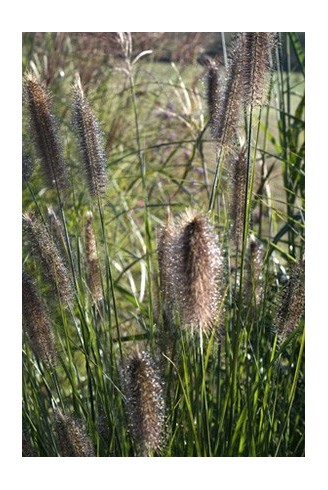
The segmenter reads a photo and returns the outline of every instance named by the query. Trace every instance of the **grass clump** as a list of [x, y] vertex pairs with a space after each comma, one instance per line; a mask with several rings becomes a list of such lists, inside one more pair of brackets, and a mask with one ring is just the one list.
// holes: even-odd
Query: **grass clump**
[[[133, 33], [111, 33], [118, 54], [93, 67], [92, 75], [77, 54], [89, 53], [89, 43], [98, 37], [62, 33], [60, 38], [71, 44], [75, 57], [61, 57], [56, 45], [30, 33], [24, 36], [23, 55], [25, 104], [23, 135], [23, 216], [24, 228], [23, 251], [23, 452], [24, 456], [141, 457], [288, 456], [305, 456], [304, 398], [304, 251], [305, 247], [304, 112], [304, 59], [298, 33], [238, 33], [224, 44], [229, 52], [204, 64], [160, 63], [150, 45], [136, 54]], [[58, 65], [40, 65], [39, 59], [57, 60]], [[289, 54], [298, 52], [295, 68]]]

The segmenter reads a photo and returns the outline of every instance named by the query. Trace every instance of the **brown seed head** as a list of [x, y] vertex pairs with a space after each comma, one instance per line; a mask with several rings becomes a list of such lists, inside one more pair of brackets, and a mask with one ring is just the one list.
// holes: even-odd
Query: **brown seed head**
[[92, 212], [88, 212], [85, 227], [86, 260], [87, 282], [94, 304], [102, 300], [103, 296], [102, 284], [97, 252], [96, 241], [92, 223], [93, 219]]
[[49, 187], [56, 188], [56, 183], [59, 188], [65, 188], [67, 179], [67, 173], [63, 155], [62, 148], [55, 119], [51, 111], [51, 102], [50, 97], [44, 88], [34, 75], [28, 74], [24, 78], [23, 92], [29, 114], [29, 121], [34, 141], [37, 151], [42, 163], [43, 172]]
[[121, 374], [123, 387], [126, 398], [126, 405], [129, 421], [129, 427], [133, 438], [139, 449], [142, 456], [147, 456], [151, 452], [159, 450], [163, 442], [164, 418], [164, 403], [163, 384], [157, 365], [148, 352], [134, 352], [129, 357], [124, 360]]
[[249, 304], [257, 305], [261, 301], [263, 293], [263, 286], [262, 282], [263, 278], [263, 251], [259, 242], [254, 235], [250, 235], [248, 243], [248, 251], [246, 259], [246, 272], [245, 279], [246, 283], [245, 285], [246, 297]]
[[24, 227], [32, 252], [37, 260], [39, 260], [41, 264], [43, 272], [51, 284], [54, 291], [58, 293], [62, 302], [65, 305], [69, 304], [72, 298], [72, 289], [70, 277], [68, 270], [47, 228], [42, 222], [38, 220], [34, 213], [28, 213], [23, 216], [24, 223]]
[[92, 443], [85, 430], [81, 422], [73, 417], [65, 415], [60, 411], [58, 410], [55, 415], [55, 425], [58, 441], [58, 445], [60, 456], [65, 457], [94, 457], [95, 455]]
[[205, 332], [215, 324], [218, 316], [218, 306], [220, 295], [218, 281], [222, 272], [222, 257], [217, 238], [207, 218], [203, 215], [192, 212], [185, 212], [175, 224], [171, 223], [166, 226], [162, 232], [162, 243], [159, 247], [159, 264], [161, 271], [161, 286], [164, 308], [175, 310], [179, 319], [183, 325], [188, 325], [193, 330], [200, 329]]
[[105, 153], [103, 147], [101, 133], [98, 123], [83, 92], [79, 79], [73, 89], [73, 119], [79, 142], [79, 146], [85, 172], [86, 179], [91, 197], [99, 197], [104, 194], [106, 186], [105, 159]]
[[44, 305], [42, 303], [31, 278], [24, 270], [23, 272], [22, 285], [23, 301], [22, 306], [24, 327], [30, 344], [35, 356], [49, 366], [54, 367], [56, 360], [56, 352], [53, 333], [48, 315]]
[[220, 96], [220, 92], [219, 88], [220, 84], [219, 69], [217, 63], [213, 61], [210, 61], [207, 73], [207, 102], [209, 114], [209, 122], [213, 138], [217, 138], [218, 118], [219, 104]]
[[243, 65], [243, 95], [245, 106], [260, 106], [265, 103], [269, 86], [270, 76], [270, 62], [272, 55], [272, 49], [275, 43], [275, 33], [269, 32], [247, 32], [242, 34], [242, 41], [244, 45], [242, 65]]
[[293, 266], [289, 280], [282, 292], [279, 302], [277, 313], [276, 330], [281, 340], [286, 338], [296, 327], [304, 314], [305, 306], [305, 258], [303, 257], [298, 263]]
[[236, 246], [239, 244], [243, 237], [246, 191], [247, 171], [246, 152], [244, 147], [239, 152], [238, 156], [233, 160], [231, 164], [232, 180], [231, 185], [230, 208], [231, 209], [230, 213], [232, 224], [231, 234]]
[[231, 49], [224, 88], [221, 94], [216, 118], [217, 124], [217, 141], [219, 145], [230, 151], [234, 149], [238, 135], [238, 130], [241, 117], [242, 101], [242, 68], [243, 46], [241, 35], [234, 42]]

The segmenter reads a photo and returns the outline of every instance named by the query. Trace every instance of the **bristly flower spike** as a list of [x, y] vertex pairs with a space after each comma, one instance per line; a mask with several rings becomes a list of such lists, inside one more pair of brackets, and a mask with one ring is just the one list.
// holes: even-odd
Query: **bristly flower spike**
[[163, 242], [158, 249], [161, 274], [161, 288], [164, 307], [175, 310], [178, 318], [183, 325], [197, 331], [208, 332], [217, 323], [218, 317], [220, 294], [219, 282], [222, 278], [222, 257], [217, 236], [209, 222], [206, 216], [192, 211], [187, 211], [180, 216], [176, 223], [172, 222], [166, 225], [161, 235]]
[[207, 72], [207, 103], [209, 115], [209, 122], [213, 138], [217, 139], [218, 123], [218, 115], [220, 100], [220, 92], [219, 88], [220, 86], [219, 69], [217, 63], [211, 60], [210, 59], [209, 66]]
[[34, 213], [28, 213], [23, 216], [24, 224], [24, 228], [33, 254], [40, 263], [43, 271], [48, 280], [51, 284], [54, 291], [58, 293], [63, 304], [67, 306], [72, 301], [72, 287], [70, 274], [60, 253], [55, 243], [46, 226], [36, 217]]
[[276, 330], [280, 339], [283, 340], [295, 329], [304, 313], [305, 307], [305, 257], [302, 257], [300, 261], [294, 265], [291, 271], [290, 279], [281, 294], [277, 312]]
[[53, 333], [49, 317], [44, 305], [42, 303], [35, 286], [30, 276], [23, 270], [22, 281], [22, 290], [23, 296], [22, 300], [23, 322], [28, 339], [35, 356], [49, 366], [54, 367], [57, 355], [56, 352]]
[[36, 149], [41, 160], [44, 175], [49, 187], [62, 189], [66, 187], [67, 179], [67, 171], [63, 156], [62, 147], [55, 118], [51, 111], [51, 100], [49, 95], [45, 89], [35, 76], [31, 74], [27, 74], [24, 78], [23, 93], [26, 104], [28, 108], [30, 125]]
[[103, 298], [103, 293], [100, 269], [99, 264], [96, 244], [96, 240], [92, 223], [93, 219], [93, 215], [90, 210], [87, 214], [87, 218], [85, 226], [86, 259], [85, 261], [87, 276], [87, 283], [92, 297], [93, 303], [99, 303]]
[[141, 456], [148, 456], [154, 452], [159, 451], [163, 443], [165, 411], [164, 406], [164, 390], [159, 368], [148, 352], [133, 352], [123, 361], [121, 375], [122, 383], [126, 400], [126, 406], [131, 434], [140, 452]]
[[92, 443], [81, 422], [75, 418], [64, 414], [58, 410], [55, 415], [55, 425], [57, 436], [60, 456], [65, 457], [94, 457], [95, 455]]
[[244, 45], [242, 67], [243, 93], [243, 97], [246, 107], [251, 107], [260, 106], [265, 103], [267, 95], [269, 83], [269, 75], [271, 70], [272, 50], [274, 46], [276, 37], [275, 33], [271, 32], [247, 32], [241, 34]]
[[90, 107], [89, 103], [84, 94], [80, 80], [78, 77], [73, 89], [73, 120], [76, 130], [78, 138], [80, 151], [84, 168], [87, 183], [91, 197], [100, 197], [104, 194], [106, 186], [105, 155], [101, 133], [99, 125]]
[[231, 234], [236, 246], [239, 244], [243, 237], [245, 209], [245, 201], [247, 189], [246, 190], [247, 174], [246, 150], [244, 146], [239, 152], [239, 154], [231, 161], [231, 170], [232, 176], [230, 202], [230, 214], [232, 225]]

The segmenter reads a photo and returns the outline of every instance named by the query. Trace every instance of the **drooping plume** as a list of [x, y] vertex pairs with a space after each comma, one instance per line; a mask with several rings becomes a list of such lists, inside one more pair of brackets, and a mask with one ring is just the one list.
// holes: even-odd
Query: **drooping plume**
[[33, 213], [28, 213], [23, 216], [24, 224], [24, 228], [33, 254], [40, 263], [43, 271], [48, 280], [51, 284], [54, 292], [58, 292], [60, 298], [64, 305], [68, 305], [72, 298], [72, 286], [69, 272], [52, 237], [47, 228]]
[[94, 457], [95, 455], [92, 443], [81, 422], [75, 418], [64, 414], [58, 410], [55, 415], [55, 427], [57, 435], [59, 453], [61, 457]]
[[87, 276], [87, 284], [91, 294], [93, 302], [96, 303], [102, 300], [103, 296], [103, 292], [102, 285], [101, 276], [98, 258], [95, 236], [92, 223], [93, 219], [93, 215], [92, 212], [88, 212], [85, 227], [86, 260], [85, 261]]
[[80, 81], [75, 84], [73, 91], [73, 119], [79, 142], [79, 146], [85, 173], [86, 180], [91, 197], [99, 197], [104, 194], [106, 186], [105, 155], [101, 133], [99, 125], [84, 94]]
[[281, 340], [286, 338], [296, 327], [301, 319], [305, 309], [305, 258], [303, 257], [299, 262], [294, 265], [291, 271], [290, 278], [286, 286], [285, 286], [279, 299], [279, 303], [277, 313], [276, 330]]
[[218, 317], [220, 295], [219, 280], [222, 276], [222, 257], [217, 237], [206, 216], [192, 212], [186, 212], [180, 216], [176, 223], [170, 222], [163, 229], [159, 239], [160, 244], [158, 249], [159, 263], [161, 274], [161, 289], [164, 308], [175, 311], [180, 322], [184, 325], [197, 330], [207, 331], [215, 324]]
[[67, 172], [63, 156], [62, 147], [55, 118], [51, 111], [51, 100], [49, 95], [41, 84], [34, 75], [29, 74], [24, 77], [24, 99], [28, 108], [30, 128], [32, 132], [34, 142], [37, 152], [42, 164], [43, 173], [49, 187], [62, 189], [66, 186], [67, 178]]
[[56, 352], [53, 333], [49, 317], [45, 308], [41, 301], [31, 277], [23, 270], [22, 283], [22, 307], [24, 328], [31, 347], [36, 357], [52, 368], [55, 364], [56, 358]]
[[164, 401], [163, 382], [161, 378], [159, 368], [148, 352], [134, 352], [127, 357], [123, 362], [121, 374], [123, 388], [126, 399], [125, 403], [129, 421], [129, 426], [132, 437], [140, 451], [141, 456], [147, 456], [152, 452], [159, 450], [163, 442], [164, 420]]

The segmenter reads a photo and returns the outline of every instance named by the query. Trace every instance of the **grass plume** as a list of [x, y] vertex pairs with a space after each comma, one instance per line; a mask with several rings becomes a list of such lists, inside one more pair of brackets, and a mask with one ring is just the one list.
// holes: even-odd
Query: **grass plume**
[[87, 183], [91, 197], [99, 197], [103, 195], [106, 187], [105, 156], [100, 128], [98, 123], [84, 94], [80, 80], [75, 83], [73, 90], [73, 121], [78, 136], [79, 146], [85, 173]]
[[269, 85], [270, 64], [272, 57], [272, 49], [275, 43], [275, 33], [269, 32], [247, 32], [242, 34], [244, 46], [243, 54], [243, 95], [245, 106], [260, 106], [265, 103]]
[[34, 213], [28, 213], [23, 216], [24, 224], [24, 228], [33, 254], [40, 263], [43, 271], [48, 280], [51, 284], [54, 291], [58, 293], [60, 298], [64, 305], [68, 305], [72, 298], [72, 288], [70, 275], [65, 263], [46, 226], [36, 217]]
[[209, 122], [213, 138], [217, 139], [218, 123], [218, 116], [220, 95], [220, 91], [219, 89], [220, 85], [219, 68], [216, 62], [210, 60], [209, 65], [207, 72], [207, 103], [209, 115]]
[[85, 262], [87, 274], [87, 284], [91, 294], [93, 302], [97, 303], [103, 299], [103, 291], [102, 287], [101, 274], [99, 264], [96, 244], [96, 240], [94, 232], [92, 223], [93, 219], [93, 215], [90, 211], [87, 213], [87, 217], [85, 227], [85, 235], [86, 257]]
[[292, 268], [289, 281], [284, 288], [281, 294], [280, 300], [277, 312], [276, 329], [278, 335], [280, 339], [284, 340], [296, 327], [304, 314], [305, 306], [305, 258], [303, 257]]
[[135, 351], [126, 358], [123, 363], [122, 376], [122, 382], [126, 399], [126, 409], [128, 414], [130, 431], [133, 438], [140, 451], [141, 456], [147, 456], [160, 449], [163, 441], [164, 419], [164, 402], [163, 383], [160, 375], [159, 368], [148, 352], [144, 351], [140, 353]]
[[168, 310], [174, 308], [183, 325], [188, 326], [193, 330], [195, 329], [205, 331], [209, 330], [215, 323], [218, 315], [219, 291], [218, 281], [222, 279], [222, 259], [217, 237], [206, 216], [188, 210], [180, 216], [176, 223], [169, 222], [162, 231], [158, 250], [161, 275], [161, 288], [164, 306]]
[[245, 203], [246, 191], [247, 171], [246, 150], [244, 146], [239, 152], [236, 158], [234, 158], [231, 164], [231, 171], [232, 175], [231, 179], [230, 202], [230, 216], [232, 225], [231, 232], [232, 238], [237, 246], [241, 241], [243, 237]]
[[28, 73], [24, 78], [23, 92], [29, 115], [29, 123], [36, 149], [41, 162], [44, 176], [49, 187], [62, 189], [66, 187], [67, 181], [67, 170], [64, 161], [62, 147], [55, 118], [51, 111], [51, 100], [49, 95], [46, 90], [34, 75]]
[[22, 281], [22, 300], [23, 322], [28, 339], [35, 356], [49, 366], [54, 366], [57, 357], [54, 340], [54, 337], [50, 320], [44, 305], [42, 303], [35, 286], [30, 276], [23, 270]]
[[238, 137], [238, 129], [241, 117], [242, 99], [242, 70], [243, 48], [242, 36], [238, 36], [233, 45], [231, 51], [229, 58], [225, 83], [224, 88], [221, 93], [216, 116], [217, 125], [216, 134], [218, 145], [225, 148], [230, 151], [234, 148]]
[[58, 410], [55, 416], [55, 427], [57, 435], [59, 452], [60, 456], [65, 457], [94, 457], [95, 455], [92, 443], [81, 422], [75, 418], [64, 414]]

